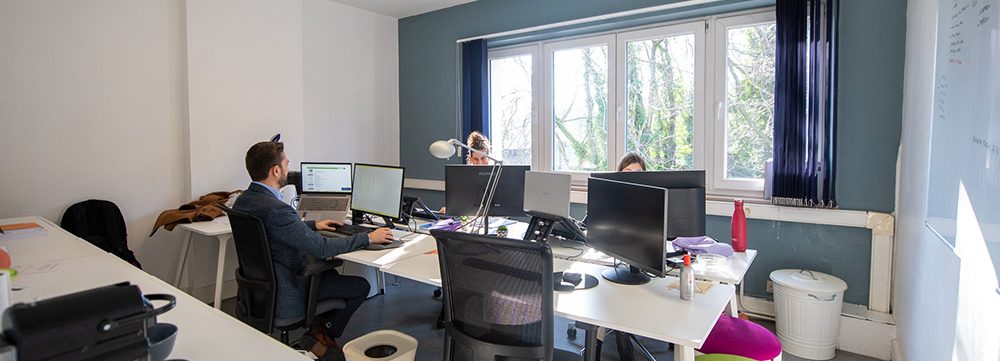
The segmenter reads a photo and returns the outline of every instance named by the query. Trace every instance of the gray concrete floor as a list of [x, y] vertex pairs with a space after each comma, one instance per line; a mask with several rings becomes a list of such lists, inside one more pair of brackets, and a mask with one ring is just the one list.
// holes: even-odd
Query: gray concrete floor
[[[415, 337], [419, 343], [416, 360], [421, 361], [441, 360], [443, 356], [443, 330], [435, 330], [433, 326], [441, 309], [441, 299], [432, 297], [435, 287], [396, 277], [387, 275], [386, 279], [387, 285], [386, 294], [369, 299], [353, 317], [342, 339], [337, 341], [343, 344], [350, 340], [379, 329], [395, 329]], [[583, 348], [584, 333], [581, 329], [574, 339], [567, 337], [568, 320], [556, 318], [555, 329], [555, 348], [578, 351]], [[640, 342], [650, 351], [657, 360], [673, 360], [673, 356], [667, 343], [648, 339], [640, 338]], [[615, 361], [620, 360], [616, 352], [615, 337], [609, 335], [602, 349], [601, 360], [606, 361]], [[842, 351], [838, 351], [834, 361], [874, 361], [875, 359]], [[223, 300], [223, 311], [234, 316], [235, 299]], [[799, 361], [804, 359], [786, 353], [782, 356], [785, 361]], [[290, 339], [294, 341], [301, 335], [303, 331], [292, 332]], [[772, 330], [774, 326], [773, 322], [758, 322]], [[635, 360], [640, 361], [645, 359], [637, 352]]]

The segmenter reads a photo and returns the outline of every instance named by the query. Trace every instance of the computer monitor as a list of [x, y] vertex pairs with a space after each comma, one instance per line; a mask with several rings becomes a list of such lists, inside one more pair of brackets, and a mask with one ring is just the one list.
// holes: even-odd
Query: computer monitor
[[563, 217], [570, 217], [571, 174], [561, 173], [529, 171], [525, 173], [524, 198], [524, 210], [543, 213]]
[[591, 177], [588, 181], [588, 220], [587, 243], [592, 247], [627, 263], [629, 267], [620, 267], [609, 269], [602, 273], [603, 277], [615, 283], [628, 284], [643, 284], [649, 282], [650, 278], [645, 272], [657, 277], [665, 276], [665, 258], [668, 227], [668, 190], [664, 188]]
[[[475, 215], [480, 206], [487, 188], [487, 184], [494, 166], [490, 165], [447, 165], [445, 174], [446, 188], [445, 194], [447, 211], [447, 215], [460, 216], [468, 216]], [[530, 170], [530, 166], [520, 165], [502, 165], [499, 180], [492, 201], [487, 210], [488, 216], [524, 216], [524, 191], [525, 173]]]
[[301, 177], [301, 193], [327, 193], [350, 194], [352, 191], [352, 167], [351, 163], [334, 163], [302, 162], [300, 167], [301, 171], [299, 177]]
[[400, 167], [366, 164], [359, 164], [354, 165], [354, 172], [353, 193], [351, 207], [352, 211], [366, 213], [391, 218], [400, 218], [400, 212], [404, 173], [404, 168]]
[[[590, 174], [592, 178], [607, 179], [668, 189], [670, 196], [667, 211], [668, 218], [667, 233], [667, 238], [671, 240], [677, 237], [701, 236], [706, 234], [705, 195], [705, 170], [679, 170], [673, 171], [610, 172]], [[590, 215], [588, 211], [588, 224], [590, 219]]]

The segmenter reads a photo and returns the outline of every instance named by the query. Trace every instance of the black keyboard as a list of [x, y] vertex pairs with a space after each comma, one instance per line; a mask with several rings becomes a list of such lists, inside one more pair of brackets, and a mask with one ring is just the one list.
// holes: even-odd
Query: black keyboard
[[352, 236], [356, 234], [367, 233], [374, 231], [374, 229], [372, 228], [354, 225], [348, 224], [342, 225], [344, 226], [337, 227], [335, 232], [338, 233], [347, 235]]

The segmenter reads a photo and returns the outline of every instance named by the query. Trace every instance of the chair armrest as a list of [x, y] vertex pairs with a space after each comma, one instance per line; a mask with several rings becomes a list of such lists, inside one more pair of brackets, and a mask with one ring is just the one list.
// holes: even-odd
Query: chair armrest
[[301, 277], [309, 277], [321, 274], [339, 267], [343, 264], [343, 260], [335, 259], [328, 260], [324, 259], [318, 259], [312, 256], [306, 256], [306, 261], [303, 266], [299, 269], [298, 274]]

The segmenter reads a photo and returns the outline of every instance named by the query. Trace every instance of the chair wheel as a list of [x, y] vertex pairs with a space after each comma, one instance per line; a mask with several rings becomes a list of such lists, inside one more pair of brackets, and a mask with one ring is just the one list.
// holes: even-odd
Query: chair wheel
[[574, 328], [569, 328], [571, 329], [567, 329], [567, 337], [572, 340], [573, 339], [575, 339], [577, 335], [577, 330]]
[[438, 298], [442, 296], [442, 291], [439, 289], [433, 291], [433, 297]]

